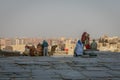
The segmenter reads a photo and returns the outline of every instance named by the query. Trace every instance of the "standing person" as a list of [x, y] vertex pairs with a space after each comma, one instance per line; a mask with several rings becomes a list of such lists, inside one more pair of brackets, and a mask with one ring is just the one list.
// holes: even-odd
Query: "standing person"
[[48, 56], [48, 44], [46, 40], [43, 40], [43, 45], [42, 43], [43, 49], [43, 56]]

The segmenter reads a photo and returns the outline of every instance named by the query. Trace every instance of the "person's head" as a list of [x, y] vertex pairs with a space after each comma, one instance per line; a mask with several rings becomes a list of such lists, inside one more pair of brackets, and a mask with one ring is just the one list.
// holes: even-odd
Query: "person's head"
[[46, 42], [46, 40], [43, 40], [43, 42]]
[[87, 33], [84, 35], [87, 37], [91, 36]]
[[88, 32], [83, 32], [83, 35], [86, 35], [87, 33]]
[[95, 39], [93, 39], [93, 42], [95, 42]]

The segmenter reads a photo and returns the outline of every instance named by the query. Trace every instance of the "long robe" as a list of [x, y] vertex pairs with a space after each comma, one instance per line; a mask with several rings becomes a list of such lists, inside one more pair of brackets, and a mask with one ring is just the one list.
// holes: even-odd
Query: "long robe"
[[78, 55], [83, 55], [83, 45], [81, 41], [79, 39], [76, 45], [74, 53], [75, 51], [75, 55], [80, 56]]

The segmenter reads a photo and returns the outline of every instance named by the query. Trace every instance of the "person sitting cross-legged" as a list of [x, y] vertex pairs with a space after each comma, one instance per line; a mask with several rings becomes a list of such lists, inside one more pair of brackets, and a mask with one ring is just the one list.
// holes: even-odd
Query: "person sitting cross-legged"
[[91, 49], [93, 50], [97, 50], [97, 43], [94, 38], [93, 41], [91, 44]]

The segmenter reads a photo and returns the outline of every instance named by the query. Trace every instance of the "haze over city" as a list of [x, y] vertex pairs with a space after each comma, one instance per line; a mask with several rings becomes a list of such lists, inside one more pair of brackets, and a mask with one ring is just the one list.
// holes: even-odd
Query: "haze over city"
[[60, 36], [69, 37], [74, 37], [72, 38], [80, 37], [83, 32], [85, 31], [89, 33], [91, 37], [96, 38], [98, 38], [103, 35], [106, 34], [110, 36], [120, 36], [120, 31], [119, 33], [120, 27], [120, 0], [0, 0], [0, 37], [62, 37]]

